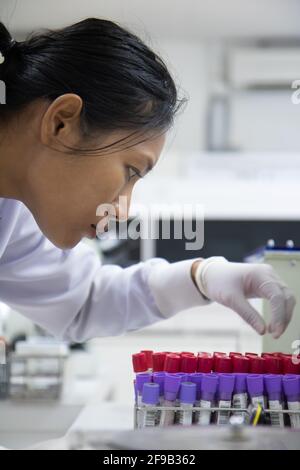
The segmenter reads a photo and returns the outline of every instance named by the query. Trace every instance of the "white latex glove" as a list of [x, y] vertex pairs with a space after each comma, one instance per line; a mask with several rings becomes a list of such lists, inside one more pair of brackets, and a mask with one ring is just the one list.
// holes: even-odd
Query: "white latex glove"
[[[212, 257], [200, 262], [195, 273], [195, 281], [201, 293], [210, 300], [215, 301], [235, 311], [250, 325], [261, 335], [265, 334], [267, 331], [272, 334], [274, 338], [279, 338], [287, 327], [291, 319], [296, 302], [295, 297], [283, 281], [278, 276], [272, 267], [267, 264], [254, 264], [238, 263], [228, 262], [224, 257]], [[263, 319], [247, 300], [247, 298], [262, 298], [266, 299], [270, 302], [271, 312], [271, 320], [269, 325], [266, 325]]]

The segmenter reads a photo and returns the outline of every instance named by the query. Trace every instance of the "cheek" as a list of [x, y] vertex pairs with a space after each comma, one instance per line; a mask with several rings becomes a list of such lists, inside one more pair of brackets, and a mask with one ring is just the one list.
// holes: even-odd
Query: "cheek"
[[122, 193], [125, 184], [124, 175], [124, 171], [108, 171], [107, 172], [105, 168], [103, 171], [100, 170], [92, 172], [85, 180], [81, 180], [83, 196], [86, 200], [90, 202], [98, 205], [107, 203], [107, 204], [111, 203], [118, 198], [119, 194]]
[[68, 209], [69, 217], [69, 223], [80, 223], [80, 219], [93, 223], [95, 219], [97, 207], [102, 204], [110, 204], [117, 200], [124, 188], [124, 171], [109, 171], [105, 168], [95, 168], [90, 171], [86, 170], [75, 174], [70, 178], [65, 186], [64, 191], [63, 202], [61, 206]]
[[43, 231], [49, 236], [58, 233], [63, 236], [67, 233], [79, 231], [95, 222], [97, 207], [102, 204], [109, 204], [115, 201], [123, 190], [125, 182], [123, 166], [112, 163], [114, 160], [94, 160], [88, 159], [64, 164], [62, 160], [52, 160], [50, 166], [49, 159], [47, 168], [35, 167], [32, 173], [32, 189], [28, 204]]

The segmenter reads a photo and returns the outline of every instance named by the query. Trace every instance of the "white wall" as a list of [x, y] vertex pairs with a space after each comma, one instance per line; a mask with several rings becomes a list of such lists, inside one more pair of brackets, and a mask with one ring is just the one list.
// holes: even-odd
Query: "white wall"
[[189, 99], [183, 111], [176, 120], [173, 135], [172, 148], [177, 151], [184, 152], [194, 152], [203, 149], [205, 144], [204, 139], [205, 119], [207, 92], [207, 77], [206, 72], [207, 66], [206, 49], [205, 45], [198, 40], [192, 40], [176, 39], [170, 40], [162, 38], [159, 43], [159, 51], [166, 61], [182, 93]]
[[[213, 48], [207, 46], [217, 40], [222, 42], [223, 38], [253, 38], [257, 37], [300, 38], [299, 20], [300, 12], [300, 2], [296, 0], [254, 0], [250, 2], [246, 0], [227, 0], [223, 2], [216, 0], [184, 0], [153, 0], [149, 3], [145, 0], [89, 0], [83, 2], [79, 0], [43, 0], [1, 0], [0, 9], [0, 16], [17, 37], [40, 27], [59, 27], [89, 16], [106, 17], [120, 22], [134, 31], [148, 41], [167, 61], [175, 75], [178, 83], [189, 97], [189, 102], [183, 115], [179, 118], [174, 132], [175, 136], [172, 149], [185, 153], [202, 151], [205, 143], [205, 119], [207, 95], [210, 85], [209, 73], [213, 56]], [[281, 108], [280, 99], [275, 96], [272, 102], [261, 102], [254, 97], [248, 102], [242, 98], [235, 103], [234, 127], [231, 138], [238, 147], [251, 150], [281, 150], [298, 149], [297, 121], [298, 109], [291, 110], [290, 118], [283, 118], [283, 112], [288, 106], [284, 101]], [[282, 133], [292, 135], [287, 139], [276, 142]], [[269, 115], [273, 121], [268, 125]]]

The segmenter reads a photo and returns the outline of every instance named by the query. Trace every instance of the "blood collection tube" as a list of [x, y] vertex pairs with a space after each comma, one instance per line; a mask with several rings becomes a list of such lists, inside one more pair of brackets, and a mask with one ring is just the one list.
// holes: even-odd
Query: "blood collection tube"
[[[248, 406], [248, 402], [247, 383], [246, 379], [247, 375], [246, 373], [238, 373], [236, 374], [235, 375], [235, 382], [234, 387], [233, 398], [232, 402], [233, 408], [242, 409], [246, 409]], [[236, 416], [242, 416], [244, 419], [244, 421], [247, 421], [247, 416], [248, 416], [246, 412], [238, 412], [238, 411], [233, 414]]]
[[283, 369], [282, 358], [274, 355], [264, 355], [263, 357], [265, 361], [265, 373], [270, 374], [281, 374]]
[[283, 376], [282, 380], [283, 386], [284, 394], [286, 398], [287, 405], [289, 410], [294, 411], [298, 411], [299, 413], [295, 414], [291, 414], [289, 415], [292, 428], [296, 429], [300, 429], [300, 378], [300, 377], [296, 375], [294, 376]]
[[[164, 406], [175, 406], [179, 391], [181, 383], [181, 377], [174, 374], [170, 374], [166, 373], [165, 377], [164, 388]], [[171, 410], [162, 410], [160, 418], [160, 426], [168, 426], [174, 424], [175, 416], [175, 411]]]
[[222, 355], [215, 355], [214, 358], [214, 372], [221, 373], [231, 373], [232, 371], [232, 358], [228, 356]]
[[137, 400], [137, 405], [140, 406], [141, 404], [141, 400], [142, 396], [143, 388], [144, 383], [147, 383], [152, 382], [152, 375], [148, 373], [140, 373], [136, 375], [136, 379], [135, 384]]
[[198, 355], [197, 368], [197, 372], [204, 373], [209, 373], [212, 371], [213, 367], [213, 357], [210, 355], [206, 353], [199, 353]]
[[232, 368], [234, 373], [247, 373], [249, 372], [250, 364], [250, 359], [246, 357], [241, 355], [241, 356], [234, 355], [233, 357], [232, 355]]
[[146, 357], [147, 356], [143, 353], [137, 353], [132, 355], [132, 359], [133, 369], [135, 373], [146, 372], [148, 369]]
[[140, 352], [145, 354], [147, 363], [148, 370], [152, 370], [153, 364], [152, 359], [153, 351], [151, 350], [144, 350], [140, 351]]
[[196, 401], [196, 384], [192, 382], [182, 382], [180, 388], [179, 396], [180, 404], [180, 409], [178, 413], [178, 423], [181, 425], [191, 425], [193, 420], [193, 408]]
[[265, 359], [261, 357], [257, 356], [253, 357], [247, 356], [248, 357], [250, 361], [249, 368], [249, 373], [256, 374], [263, 374], [265, 371]]
[[163, 404], [164, 396], [164, 386], [165, 376], [165, 372], [154, 372], [153, 375], [153, 383], [157, 383], [159, 386], [159, 402], [161, 406]]
[[180, 372], [181, 361], [181, 357], [179, 355], [175, 354], [167, 354], [165, 358], [164, 371], [168, 373], [173, 373]]
[[201, 385], [201, 394], [200, 407], [208, 410], [201, 410], [199, 414], [199, 418], [196, 424], [202, 425], [206, 425], [210, 424], [211, 416], [211, 411], [209, 411], [209, 408], [213, 407], [215, 403], [216, 396], [218, 385], [218, 378], [217, 374], [203, 374]]
[[[235, 378], [235, 374], [223, 374], [219, 374], [218, 393], [218, 408], [231, 408], [232, 404], [232, 396], [234, 388]], [[229, 423], [230, 412], [223, 410], [217, 411], [217, 425], [225, 425]]]
[[164, 366], [166, 355], [166, 353], [160, 352], [156, 352], [158, 353], [153, 353], [152, 358], [153, 373], [154, 372], [160, 372], [164, 370]]
[[283, 413], [278, 412], [274, 412], [277, 411], [283, 410], [282, 395], [283, 397], [282, 388], [282, 379], [280, 375], [264, 375], [265, 388], [267, 393], [268, 404], [268, 408], [274, 410], [274, 411], [270, 413], [271, 426], [276, 427], [284, 427], [284, 418]]
[[181, 357], [181, 372], [189, 373], [193, 373], [196, 372], [197, 368], [197, 357], [193, 355], [182, 354]]
[[156, 383], [146, 383], [143, 385], [142, 400], [141, 406], [140, 425], [141, 428], [148, 427], [152, 427], [156, 426], [157, 422], [157, 411], [159, 410], [147, 409], [159, 405], [159, 385]]
[[264, 386], [264, 384], [263, 375], [254, 374], [250, 375], [248, 373], [247, 378], [247, 387], [250, 400], [253, 406], [255, 406], [259, 405], [263, 408], [265, 408]]

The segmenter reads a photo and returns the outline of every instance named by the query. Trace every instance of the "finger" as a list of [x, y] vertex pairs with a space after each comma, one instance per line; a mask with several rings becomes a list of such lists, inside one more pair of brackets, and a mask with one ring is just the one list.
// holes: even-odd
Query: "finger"
[[272, 333], [275, 339], [282, 335], [288, 326], [291, 320], [296, 303], [296, 300], [292, 292], [289, 288], [286, 287], [282, 289], [284, 294], [285, 300], [285, 320], [284, 322], [280, 324], [275, 317], [271, 319], [270, 325], [269, 325], [268, 329], [270, 333]]
[[257, 333], [261, 335], [265, 334], [266, 330], [266, 324], [261, 316], [244, 297], [235, 297], [234, 302], [232, 302], [232, 308], [252, 327]]
[[295, 306], [296, 306], [296, 299], [292, 291], [288, 288], [285, 289], [286, 303], [286, 307], [287, 323], [287, 327], [290, 322], [292, 318]]
[[287, 288], [282, 286], [276, 281], [269, 280], [265, 282], [258, 287], [262, 297], [269, 301], [271, 310], [271, 319], [270, 323], [268, 327], [268, 331], [273, 335], [274, 339], [279, 338], [285, 330], [289, 322], [290, 310], [293, 302], [289, 301], [290, 306], [286, 304], [287, 299]]

